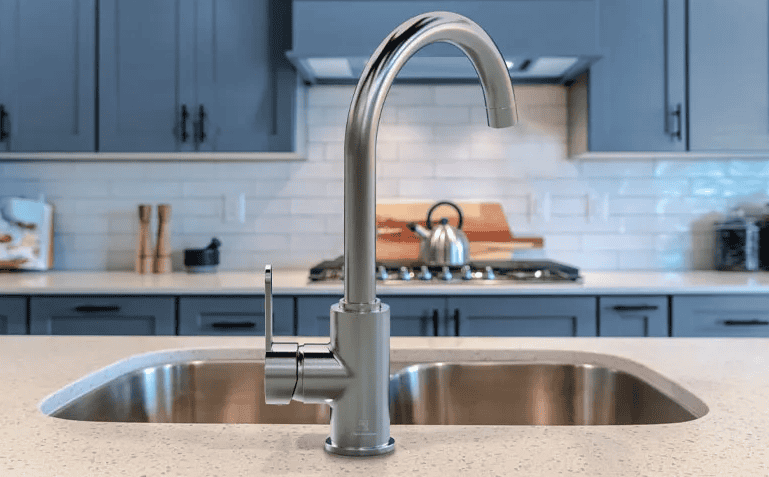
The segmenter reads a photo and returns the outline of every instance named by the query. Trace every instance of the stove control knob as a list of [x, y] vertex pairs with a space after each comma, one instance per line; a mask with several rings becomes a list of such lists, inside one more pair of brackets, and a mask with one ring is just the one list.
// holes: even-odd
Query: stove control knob
[[420, 269], [420, 272], [418, 276], [419, 279], [427, 281], [432, 279], [432, 275], [428, 267], [424, 265], [422, 265]]
[[408, 268], [409, 267], [402, 266], [401, 268], [400, 266], [399, 277], [400, 279], [406, 281], [411, 280], [411, 279], [413, 275]]
[[453, 276], [451, 272], [450, 267], [446, 266], [443, 266], [440, 278], [445, 281], [449, 281], [452, 280]]
[[381, 265], [377, 267], [377, 271], [376, 278], [379, 280], [387, 280], [389, 276], [386, 267], [385, 267]]
[[488, 280], [493, 280], [496, 278], [495, 275], [493, 268], [490, 266], [486, 266], [485, 269], [484, 278]]
[[464, 265], [461, 269], [461, 278], [464, 280], [472, 280], [473, 276], [471, 268], [469, 265]]

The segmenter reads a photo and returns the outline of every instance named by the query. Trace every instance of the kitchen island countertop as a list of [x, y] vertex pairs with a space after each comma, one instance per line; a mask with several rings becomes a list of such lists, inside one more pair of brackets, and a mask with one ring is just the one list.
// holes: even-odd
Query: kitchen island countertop
[[[377, 293], [381, 295], [437, 295], [456, 294], [479, 295], [646, 295], [738, 293], [753, 294], [769, 293], [769, 272], [729, 272], [707, 271], [672, 272], [644, 272], [622, 271], [592, 272], [584, 271], [580, 282], [528, 283], [501, 280], [492, 282], [444, 283], [397, 282], [390, 284], [378, 283]], [[165, 275], [142, 275], [131, 272], [62, 272], [25, 272], [0, 274], [0, 294], [14, 295], [129, 294], [142, 295], [155, 294], [178, 295], [247, 295], [264, 293], [264, 278], [262, 272], [224, 272], [212, 274], [198, 274], [176, 273]], [[291, 295], [342, 295], [343, 289], [341, 281], [336, 283], [325, 282], [309, 283], [307, 270], [279, 269], [273, 273], [273, 293]]]
[[393, 361], [472, 360], [514, 359], [530, 350], [568, 350], [614, 355], [635, 361], [678, 383], [706, 403], [710, 412], [696, 420], [676, 424], [619, 426], [392, 426], [397, 449], [392, 455], [365, 460], [326, 455], [321, 446], [329, 427], [321, 425], [238, 425], [103, 423], [68, 421], [44, 416], [37, 408], [42, 399], [71, 382], [112, 363], [139, 353], [170, 349], [227, 348], [247, 349], [252, 358], [263, 355], [262, 341], [252, 338], [0, 336], [0, 474], [4, 476], [141, 476], [352, 475], [557, 475], [628, 476], [718, 475], [769, 476], [769, 408], [767, 404], [769, 339], [573, 338], [392, 338]]

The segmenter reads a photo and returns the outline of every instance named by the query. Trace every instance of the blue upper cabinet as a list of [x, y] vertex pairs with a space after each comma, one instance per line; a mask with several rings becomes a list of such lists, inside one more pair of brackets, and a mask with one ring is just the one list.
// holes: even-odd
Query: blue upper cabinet
[[[687, 137], [685, 59], [685, 0], [599, 0], [598, 15], [598, 35], [602, 58], [592, 66], [589, 73], [588, 102], [588, 148], [592, 151], [685, 151]], [[724, 66], [714, 63], [714, 68]]]
[[0, 0], [0, 115], [0, 152], [61, 151], [94, 151], [94, 50], [95, 0], [64, 0], [53, 2], [45, 0]]
[[141, 0], [101, 0], [99, 15], [99, 151], [153, 152], [190, 151], [194, 149], [193, 128], [194, 93], [192, 63], [194, 50], [193, 37], [193, 2]]
[[264, 0], [182, 0], [158, 2], [153, 0], [102, 0], [100, 10], [100, 58], [99, 75], [100, 117], [99, 150], [133, 152], [235, 151], [256, 152], [293, 150], [294, 106], [296, 83], [294, 70], [281, 52], [290, 48], [290, 3]]
[[752, 0], [699, 0], [689, 3], [689, 43], [690, 149], [694, 151], [769, 150], [769, 7], [766, 1]]
[[196, 60], [194, 67], [196, 82], [194, 120], [194, 135], [199, 151], [291, 151], [293, 147], [294, 102], [296, 87], [295, 71], [283, 54], [291, 45], [291, 2], [260, 0], [199, 0], [194, 21], [197, 26], [195, 30]]

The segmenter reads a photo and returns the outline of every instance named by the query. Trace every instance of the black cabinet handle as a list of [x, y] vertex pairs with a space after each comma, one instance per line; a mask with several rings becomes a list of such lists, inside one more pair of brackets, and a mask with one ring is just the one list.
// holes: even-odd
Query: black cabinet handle
[[435, 309], [434, 308], [432, 316], [433, 326], [433, 336], [439, 336], [439, 310]]
[[5, 109], [4, 105], [0, 104], [0, 142], [3, 142], [10, 135], [6, 129], [6, 118], [9, 116]]
[[203, 143], [206, 138], [205, 127], [205, 123], [206, 113], [203, 105], [200, 105], [198, 111], [197, 134], [197, 139], [199, 143]]
[[669, 113], [672, 118], [675, 122], [670, 126], [670, 135], [680, 141], [682, 140], [682, 104], [678, 103], [676, 107], [673, 111]]
[[460, 336], [460, 314], [459, 309], [455, 309], [454, 312], [453, 319], [454, 317], [454, 328], [455, 336]]
[[181, 135], [180, 133], [181, 142], [186, 142], [189, 136], [187, 129], [187, 121], [189, 117], [189, 113], [185, 104], [181, 105]]
[[744, 326], [765, 325], [769, 325], [769, 321], [763, 320], [758, 320], [755, 319], [751, 320], [724, 320], [722, 323], [727, 326]]
[[83, 305], [75, 307], [75, 311], [81, 313], [107, 312], [116, 312], [120, 311], [121, 307], [117, 305], [105, 305], [101, 306], [93, 305]]
[[618, 305], [613, 307], [614, 310], [619, 312], [628, 311], [652, 311], [660, 309], [655, 305]]
[[243, 321], [241, 322], [215, 322], [211, 324], [211, 328], [226, 329], [250, 329], [256, 327], [256, 323], [247, 321]]

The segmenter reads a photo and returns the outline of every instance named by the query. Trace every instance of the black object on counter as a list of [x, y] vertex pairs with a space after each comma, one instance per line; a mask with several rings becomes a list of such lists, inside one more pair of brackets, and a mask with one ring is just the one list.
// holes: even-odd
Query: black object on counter
[[219, 252], [218, 247], [222, 244], [215, 236], [206, 248], [202, 249], [185, 249], [184, 254], [184, 264], [188, 273], [214, 273], [219, 263]]

